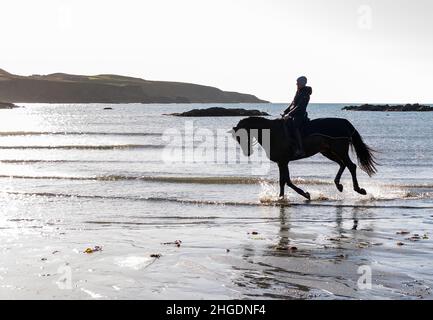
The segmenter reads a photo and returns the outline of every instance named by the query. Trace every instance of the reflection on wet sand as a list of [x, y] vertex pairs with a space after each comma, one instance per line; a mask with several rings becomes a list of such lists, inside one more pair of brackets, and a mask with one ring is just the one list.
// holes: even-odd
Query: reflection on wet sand
[[[383, 239], [390, 236], [376, 230], [377, 215], [365, 208], [344, 208], [338, 207], [327, 213], [334, 218], [327, 221], [323, 219], [323, 215], [316, 220], [304, 221], [299, 219], [300, 213], [297, 207], [281, 206], [278, 210], [279, 219], [275, 231], [275, 236], [269, 235], [265, 245], [252, 241], [242, 245], [243, 267], [233, 266], [240, 274], [233, 282], [247, 297], [282, 298], [315, 298], [320, 299], [337, 298], [373, 298], [382, 296], [381, 291], [386, 290], [390, 296], [401, 297], [405, 294], [406, 298], [410, 298], [409, 291], [400, 289], [401, 283], [413, 283], [407, 275], [393, 272], [392, 276], [388, 274], [386, 268], [378, 268], [377, 261], [378, 257], [387, 254], [383, 247]], [[373, 289], [366, 291], [356, 287], [360, 276], [360, 267], [366, 267], [373, 271], [374, 278]], [[422, 292], [422, 298], [431, 292], [422, 288], [427, 285], [423, 282], [422, 286], [415, 287], [414, 292]]]

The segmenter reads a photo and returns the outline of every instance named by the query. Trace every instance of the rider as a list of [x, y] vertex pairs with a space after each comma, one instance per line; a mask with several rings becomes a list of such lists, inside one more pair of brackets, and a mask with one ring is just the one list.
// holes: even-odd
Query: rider
[[297, 147], [295, 153], [294, 157], [301, 157], [305, 155], [305, 152], [303, 146], [301, 132], [301, 128], [303, 123], [307, 118], [307, 113], [306, 109], [308, 105], [312, 91], [312, 87], [306, 86], [307, 82], [307, 78], [304, 76], [302, 76], [297, 79], [297, 91], [293, 101], [290, 105], [284, 112], [283, 116], [284, 120], [291, 120], [292, 126], [296, 140]]

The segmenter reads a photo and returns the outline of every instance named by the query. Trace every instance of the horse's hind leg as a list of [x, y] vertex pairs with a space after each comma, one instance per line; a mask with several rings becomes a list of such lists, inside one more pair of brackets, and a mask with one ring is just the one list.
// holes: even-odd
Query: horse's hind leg
[[351, 161], [349, 154], [349, 142], [344, 140], [344, 142], [339, 140], [331, 145], [331, 150], [327, 150], [326, 152], [322, 152], [325, 156], [334, 161], [338, 162], [340, 165], [340, 169], [335, 179], [336, 186], [340, 190], [339, 184], [342, 190], [342, 187], [340, 183], [340, 179], [345, 167], [347, 167], [351, 174], [353, 183], [353, 187], [355, 191], [363, 195], [367, 194], [365, 190], [359, 187], [357, 178], [356, 171], [357, 166]]
[[343, 192], [343, 186], [340, 182], [341, 177], [346, 167], [344, 164], [341, 164], [340, 167], [339, 171], [338, 171], [335, 179], [334, 180], [335, 184], [337, 188], [340, 192]]
[[348, 151], [343, 159], [344, 162], [348, 168], [352, 176], [353, 186], [355, 191], [362, 195], [366, 195], [367, 193], [365, 189], [359, 187], [358, 181], [357, 179], [356, 170], [357, 166], [352, 162], [349, 156]]
[[335, 154], [331, 152], [322, 152], [323, 155], [327, 158], [339, 164], [340, 166], [339, 170], [334, 180], [334, 182], [337, 188], [340, 192], [343, 192], [343, 186], [340, 182], [341, 177], [346, 167], [346, 166], [342, 160], [341, 158], [340, 158]]

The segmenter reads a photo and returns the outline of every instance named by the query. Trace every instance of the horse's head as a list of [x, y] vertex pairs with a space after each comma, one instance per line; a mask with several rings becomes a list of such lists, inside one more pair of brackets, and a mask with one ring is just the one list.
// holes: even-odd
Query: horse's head
[[245, 118], [247, 119], [242, 119], [237, 125], [236, 127], [233, 127], [231, 131], [232, 135], [236, 140], [239, 144], [241, 148], [244, 155], [250, 157], [253, 153], [253, 138], [251, 135], [251, 129], [255, 129], [252, 123], [252, 118]]

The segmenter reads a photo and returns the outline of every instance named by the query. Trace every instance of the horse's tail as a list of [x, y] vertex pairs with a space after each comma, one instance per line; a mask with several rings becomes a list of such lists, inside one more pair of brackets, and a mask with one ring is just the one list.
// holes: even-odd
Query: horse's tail
[[355, 128], [352, 136], [351, 143], [352, 147], [354, 147], [358, 160], [360, 168], [364, 171], [370, 176], [374, 175], [377, 171], [376, 167], [377, 163], [375, 159], [374, 154], [375, 150], [374, 150], [365, 144], [361, 136]]

